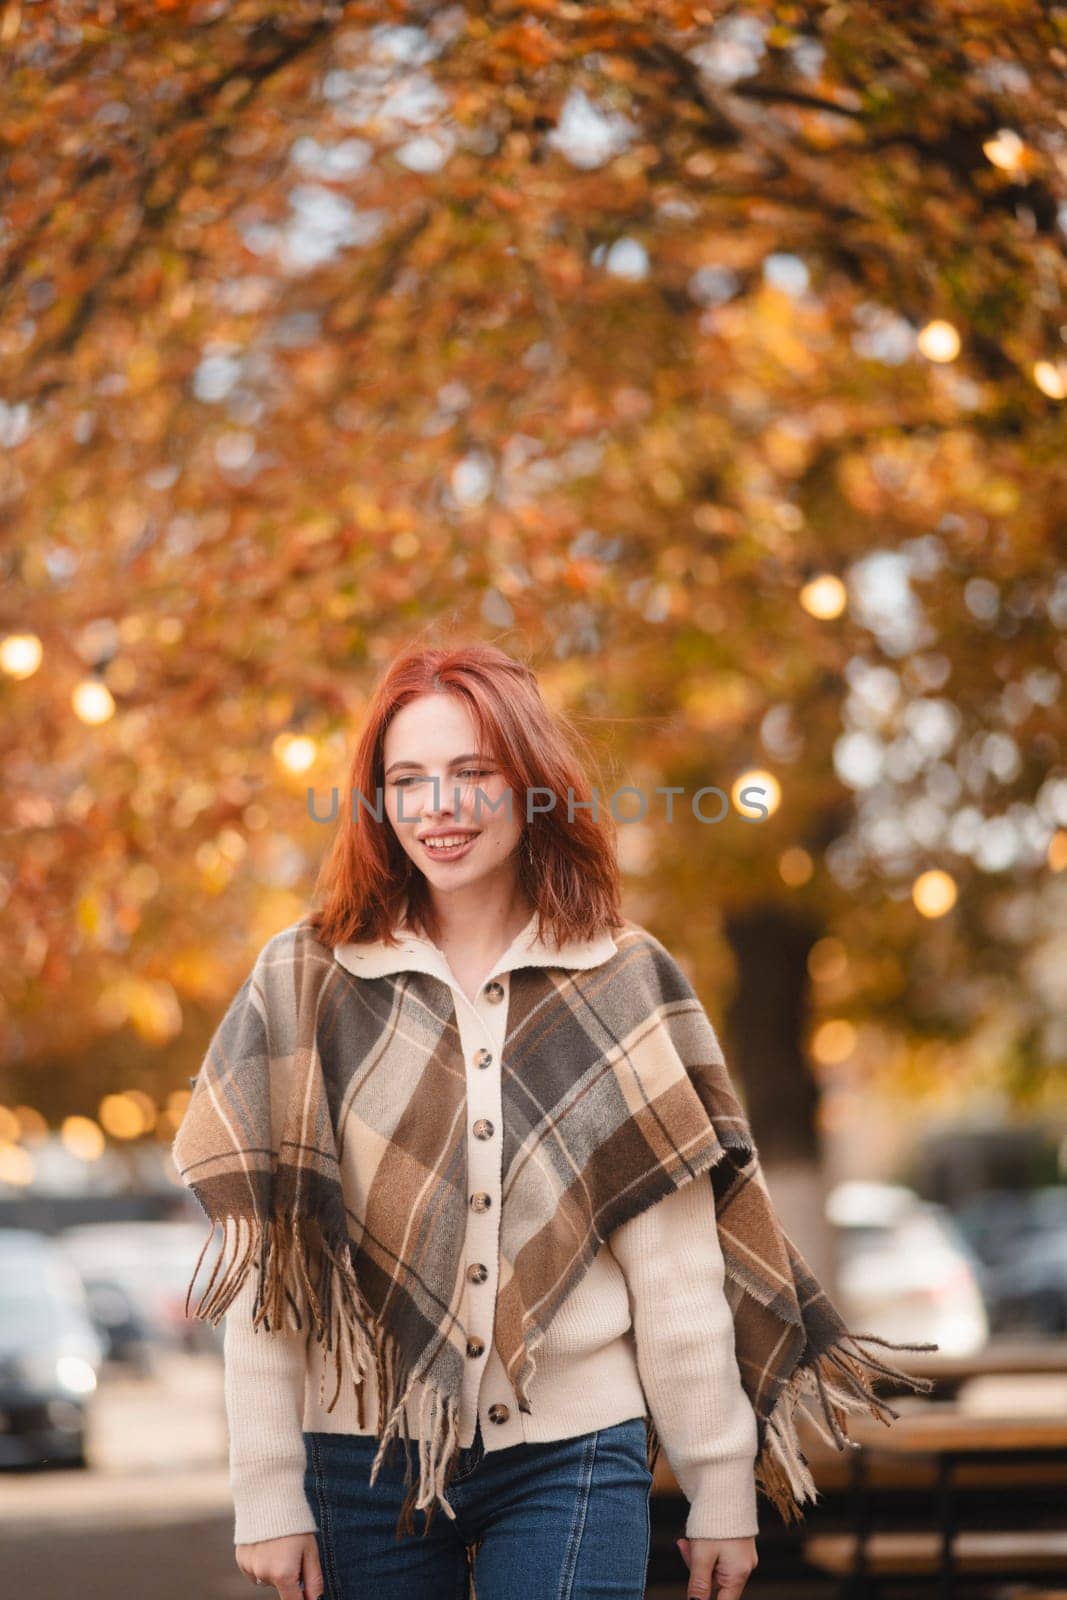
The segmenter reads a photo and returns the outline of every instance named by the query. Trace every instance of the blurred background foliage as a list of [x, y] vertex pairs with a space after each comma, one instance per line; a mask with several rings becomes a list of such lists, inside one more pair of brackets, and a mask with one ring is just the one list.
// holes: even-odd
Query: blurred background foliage
[[[87, 1113], [120, 1082], [159, 1102], [195, 1070], [209, 1031], [261, 942], [304, 911], [327, 833], [308, 816], [307, 789], [325, 813], [374, 678], [410, 636], [488, 638], [532, 661], [551, 700], [591, 735], [602, 758], [602, 790], [640, 786], [648, 815], [618, 827], [629, 909], [683, 957], [726, 1036], [766, 1157], [808, 1160], [835, 1095], [878, 1087], [913, 1105], [1061, 1109], [1066, 1033], [1067, 770], [1064, 766], [1067, 183], [1067, 7], [1032, 4], [548, 3], [443, 5], [9, 0], [3, 11], [0, 455], [3, 761], [0, 956], [1, 1099], [50, 1117]], [[733, 799], [718, 825], [693, 816], [691, 793], [763, 773], [773, 811], [757, 826]], [[169, 1141], [183, 1102], [173, 1092], [156, 1130]]]

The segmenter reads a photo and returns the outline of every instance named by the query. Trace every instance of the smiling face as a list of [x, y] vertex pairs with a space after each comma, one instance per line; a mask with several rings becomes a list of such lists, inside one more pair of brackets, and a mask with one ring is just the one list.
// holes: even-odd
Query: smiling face
[[[424, 694], [406, 705], [391, 720], [384, 738], [385, 808], [389, 821], [404, 851], [428, 881], [432, 894], [487, 888], [491, 879], [513, 886], [517, 878], [514, 854], [522, 838], [524, 819], [522, 799], [512, 791], [496, 760], [480, 749], [478, 734], [465, 702], [453, 694]], [[427, 842], [430, 835], [452, 841], [447, 845]]]

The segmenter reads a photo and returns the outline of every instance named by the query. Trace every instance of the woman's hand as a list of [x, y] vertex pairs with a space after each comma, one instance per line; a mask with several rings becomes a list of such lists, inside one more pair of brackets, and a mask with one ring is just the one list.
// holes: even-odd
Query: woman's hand
[[751, 1537], [717, 1539], [697, 1538], [690, 1540], [683, 1537], [676, 1541], [689, 1570], [686, 1600], [738, 1600], [751, 1573], [758, 1563], [755, 1538]]
[[237, 1564], [248, 1579], [276, 1587], [282, 1600], [322, 1600], [324, 1587], [316, 1535], [311, 1532], [236, 1545]]

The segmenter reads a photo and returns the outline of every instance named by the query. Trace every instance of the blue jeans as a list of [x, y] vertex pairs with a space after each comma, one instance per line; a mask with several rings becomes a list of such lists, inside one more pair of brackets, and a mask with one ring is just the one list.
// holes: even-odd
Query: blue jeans
[[[457, 1516], [453, 1522], [439, 1503], [424, 1537], [426, 1511], [413, 1512], [415, 1533], [397, 1541], [396, 1525], [406, 1493], [403, 1439], [391, 1441], [373, 1487], [368, 1474], [379, 1441], [373, 1436], [305, 1431], [305, 1491], [316, 1516], [326, 1600], [465, 1600], [472, 1592], [476, 1600], [643, 1600], [650, 1546], [650, 1488], [643, 1417], [568, 1439], [516, 1445], [486, 1454], [479, 1421], [472, 1446], [461, 1449], [446, 1495]], [[418, 1470], [417, 1441], [411, 1441], [413, 1483]]]

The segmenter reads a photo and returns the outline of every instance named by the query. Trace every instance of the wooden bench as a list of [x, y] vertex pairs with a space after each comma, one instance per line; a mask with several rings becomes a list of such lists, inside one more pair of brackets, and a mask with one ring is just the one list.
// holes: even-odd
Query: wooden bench
[[[968, 1466], [984, 1490], [1006, 1467], [1067, 1466], [1067, 1419], [1061, 1415], [976, 1415], [950, 1403], [923, 1401], [905, 1405], [890, 1429], [871, 1418], [856, 1416], [850, 1432], [861, 1448], [849, 1453], [855, 1475], [850, 1503], [852, 1526], [848, 1533], [812, 1535], [801, 1547], [810, 1566], [841, 1578], [841, 1593], [857, 1595], [880, 1578], [936, 1578], [939, 1600], [954, 1600], [956, 1577], [995, 1576], [1006, 1580], [1033, 1576], [1060, 1582], [1067, 1576], [1067, 1528], [1046, 1529], [1016, 1501], [1017, 1516], [1007, 1511], [986, 1513], [985, 1526], [967, 1527], [959, 1505], [960, 1472]], [[908, 1488], [917, 1488], [917, 1469], [936, 1470], [936, 1485], [917, 1529], [874, 1528], [868, 1471], [880, 1458], [908, 1469]], [[1033, 1496], [1037, 1487], [1033, 1480], [1016, 1486]], [[1014, 1532], [1003, 1526], [1013, 1521], [1031, 1523]], [[1002, 1526], [988, 1526], [995, 1516]]]
[[1067, 1588], [1034, 1587], [1028, 1584], [1018, 1585], [1013, 1584], [997, 1591], [996, 1600], [1067, 1600]]
[[[1067, 1575], [1067, 1530], [999, 1531], [983, 1530], [959, 1530], [953, 1542], [956, 1571], [962, 1575], [1032, 1574], [1060, 1578]], [[870, 1577], [934, 1577], [939, 1571], [941, 1555], [941, 1536], [936, 1530], [915, 1532], [874, 1531], [865, 1541], [865, 1567]], [[804, 1560], [818, 1570], [847, 1579], [856, 1568], [857, 1536], [846, 1534], [813, 1534], [802, 1543]]]
[[[912, 1374], [933, 1378], [935, 1386], [930, 1398], [939, 1399], [953, 1397], [974, 1379], [985, 1379], [991, 1376], [1061, 1374], [1067, 1371], [1067, 1338], [1060, 1336], [1047, 1338], [1021, 1335], [994, 1335], [978, 1350], [966, 1356], [947, 1356], [941, 1352], [914, 1352], [905, 1364]], [[907, 1387], [887, 1377], [880, 1380], [880, 1392], [887, 1396], [904, 1392]]]
[[[1067, 1460], [1053, 1456], [1018, 1462], [992, 1455], [985, 1459], [959, 1460], [954, 1467], [953, 1482], [962, 1490], [1003, 1490], [1062, 1489], [1067, 1501]], [[930, 1456], [899, 1454], [892, 1448], [892, 1430], [880, 1426], [871, 1440], [874, 1447], [865, 1452], [864, 1477], [871, 1490], [935, 1490], [938, 1481], [937, 1461]], [[838, 1450], [821, 1438], [803, 1412], [798, 1412], [796, 1421], [799, 1441], [820, 1493], [847, 1493], [852, 1485], [854, 1464], [851, 1450]]]
[[[967, 1491], [1000, 1490], [1026, 1494], [1036, 1489], [1061, 1490], [1067, 1503], [1067, 1462], [1057, 1460], [1018, 1462], [992, 1459], [959, 1462], [954, 1469], [953, 1481], [958, 1489]], [[893, 1491], [934, 1492], [938, 1478], [936, 1461], [920, 1458], [901, 1458], [871, 1452], [864, 1466], [865, 1483], [874, 1492]], [[853, 1465], [850, 1453], [837, 1451], [824, 1445], [810, 1447], [805, 1441], [802, 1445], [820, 1494], [847, 1494], [851, 1489]]]

